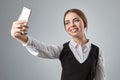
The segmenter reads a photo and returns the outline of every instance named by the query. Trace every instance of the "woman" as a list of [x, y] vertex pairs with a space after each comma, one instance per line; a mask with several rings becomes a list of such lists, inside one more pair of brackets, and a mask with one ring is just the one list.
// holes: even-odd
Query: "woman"
[[13, 22], [13, 27], [12, 25], [11, 33], [12, 37], [13, 37], [19, 41], [26, 47], [29, 52], [35, 56], [36, 56], [44, 58], [48, 58], [52, 59], [57, 58], [61, 61], [62, 69], [62, 73], [61, 80], [105, 80], [103, 58], [101, 50], [88, 39], [86, 37], [85, 33], [84, 33], [87, 28], [87, 21], [86, 17], [82, 11], [78, 9], [71, 9], [67, 11], [66, 10], [64, 17], [64, 25], [66, 32], [73, 38], [68, 42], [67, 42], [62, 45], [48, 45], [44, 43], [42, 43], [37, 40], [33, 38], [32, 38], [26, 34], [22, 34], [20, 33], [27, 32], [28, 28], [27, 23], [26, 21], [20, 21], [20, 20]]

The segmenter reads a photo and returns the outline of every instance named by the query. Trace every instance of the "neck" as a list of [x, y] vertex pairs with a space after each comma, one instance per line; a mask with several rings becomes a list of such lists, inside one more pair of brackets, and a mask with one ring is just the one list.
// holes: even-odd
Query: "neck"
[[83, 36], [81, 36], [73, 37], [73, 39], [74, 41], [82, 46], [88, 42], [88, 40], [84, 34]]

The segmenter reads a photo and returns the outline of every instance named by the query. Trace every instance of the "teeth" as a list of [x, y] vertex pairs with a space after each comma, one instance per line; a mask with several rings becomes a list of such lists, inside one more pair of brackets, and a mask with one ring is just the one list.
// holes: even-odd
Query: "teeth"
[[73, 29], [70, 31], [75, 32], [77, 31], [77, 29]]

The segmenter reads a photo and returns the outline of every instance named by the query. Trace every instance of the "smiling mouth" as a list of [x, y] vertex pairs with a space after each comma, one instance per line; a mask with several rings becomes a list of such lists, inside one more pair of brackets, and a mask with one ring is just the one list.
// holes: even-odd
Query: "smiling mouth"
[[71, 29], [70, 32], [74, 33], [78, 31], [78, 28], [73, 28], [75, 29]]

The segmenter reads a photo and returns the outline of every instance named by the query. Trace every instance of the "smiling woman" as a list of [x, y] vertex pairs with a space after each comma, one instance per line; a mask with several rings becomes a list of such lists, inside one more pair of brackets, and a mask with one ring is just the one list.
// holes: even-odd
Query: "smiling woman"
[[[68, 34], [73, 37], [74, 41], [76, 37], [77, 39], [79, 36], [79, 39], [81, 39], [85, 42], [83, 43], [81, 40], [80, 43], [81, 45], [87, 42], [87, 40], [84, 34], [84, 28], [85, 30], [83, 19], [82, 21], [81, 17], [79, 17], [76, 13], [70, 12], [66, 15], [65, 20], [65, 28]], [[83, 39], [84, 39], [85, 40], [83, 40]], [[78, 39], [78, 41], [79, 41], [79, 40]]]
[[[26, 47], [29, 52], [35, 56], [41, 57], [44, 58], [54, 59], [56, 58], [60, 60], [62, 68], [62, 73], [61, 80], [98, 80], [105, 80], [104, 67], [102, 52], [99, 47], [93, 44], [86, 36], [84, 32], [84, 31], [87, 27], [87, 20], [84, 14], [81, 10], [77, 9], [71, 9], [67, 11], [66, 12], [64, 16], [64, 24], [66, 32], [73, 38], [69, 41], [61, 45], [48, 45], [44, 43], [42, 43], [35, 39], [27, 35], [28, 34], [22, 35], [21, 32], [29, 30], [28, 29], [27, 24], [24, 24], [27, 22], [18, 20], [14, 22], [11, 31], [11, 35], [16, 39], [22, 43]], [[25, 28], [22, 28], [23, 27]]]

